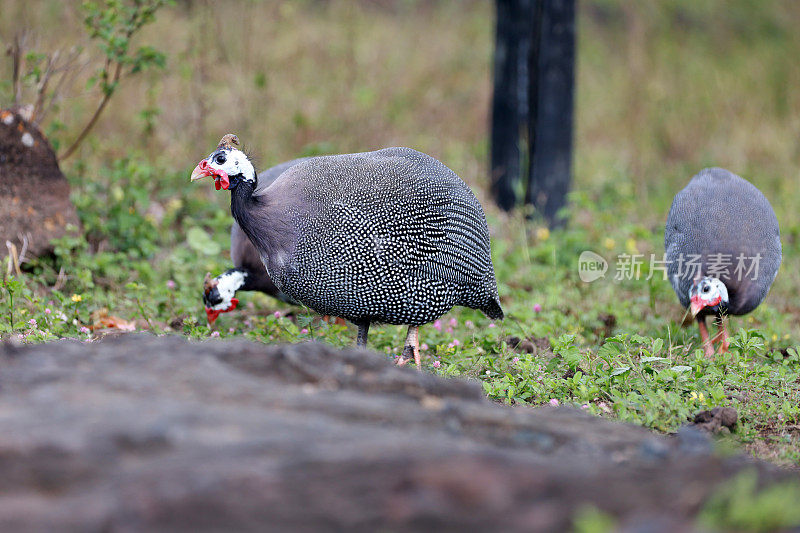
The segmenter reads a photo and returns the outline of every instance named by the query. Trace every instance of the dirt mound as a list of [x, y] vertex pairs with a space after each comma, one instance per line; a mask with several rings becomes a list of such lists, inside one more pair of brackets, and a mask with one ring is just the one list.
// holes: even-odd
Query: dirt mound
[[83, 531], [180, 531], [265, 530], [290, 531], [568, 531], [576, 512], [589, 504], [613, 516], [629, 531], [687, 531], [706, 498], [730, 477], [749, 465], [765, 481], [787, 475], [741, 457], [716, 457], [705, 433], [686, 427], [675, 437], [659, 436], [638, 427], [615, 423], [568, 409], [503, 407], [486, 401], [477, 383], [446, 379], [395, 366], [379, 355], [359, 350], [339, 351], [320, 344], [266, 346], [242, 341], [191, 343], [181, 338], [131, 335], [95, 343], [64, 342], [28, 347], [0, 345], [0, 531], [78, 530]]
[[729, 432], [734, 429], [738, 419], [738, 413], [735, 408], [727, 407], [715, 407], [714, 409], [702, 411], [696, 414], [693, 421], [693, 426], [711, 433]]
[[50, 240], [63, 236], [67, 224], [78, 225], [78, 220], [75, 209], [69, 199], [70, 190], [67, 182], [60, 170], [53, 149], [37, 127], [27, 122], [18, 113], [0, 109], [0, 258], [7, 255], [5, 240], [12, 241], [20, 252], [27, 242], [27, 255], [37, 256], [51, 251]]

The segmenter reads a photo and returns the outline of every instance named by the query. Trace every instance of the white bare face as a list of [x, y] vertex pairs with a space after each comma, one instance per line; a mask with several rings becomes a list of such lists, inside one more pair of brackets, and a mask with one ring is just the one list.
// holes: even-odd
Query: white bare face
[[231, 271], [220, 275], [217, 279], [218, 283], [216, 287], [222, 301], [210, 308], [211, 310], [226, 311], [232, 306], [232, 299], [235, 295], [236, 291], [244, 284], [244, 274], [240, 271]]
[[236, 148], [220, 148], [211, 154], [206, 160], [210, 168], [218, 172], [222, 172], [231, 177], [241, 175], [244, 180], [252, 182], [256, 182], [256, 173], [253, 166], [245, 154]]
[[710, 307], [714, 307], [722, 303], [727, 306], [729, 299], [727, 288], [721, 280], [711, 277], [704, 277], [690, 289], [690, 301], [692, 301], [693, 305], [699, 308]]

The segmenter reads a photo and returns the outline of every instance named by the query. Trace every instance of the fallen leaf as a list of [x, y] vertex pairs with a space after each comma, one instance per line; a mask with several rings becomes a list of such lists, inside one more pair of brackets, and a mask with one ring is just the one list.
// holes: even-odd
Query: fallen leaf
[[116, 329], [122, 331], [133, 331], [136, 329], [135, 322], [123, 319], [114, 315], [108, 315], [108, 308], [103, 308], [96, 311], [91, 315], [94, 322], [90, 327], [92, 330], [107, 329]]

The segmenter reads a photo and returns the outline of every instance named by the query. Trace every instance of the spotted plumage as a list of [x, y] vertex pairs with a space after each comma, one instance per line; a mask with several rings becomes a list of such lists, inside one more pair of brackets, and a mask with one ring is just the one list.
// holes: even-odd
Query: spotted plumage
[[[471, 190], [452, 170], [430, 156], [408, 148], [390, 148], [374, 152], [310, 158], [288, 168], [272, 185], [254, 194], [255, 179], [231, 174], [244, 165], [233, 166], [241, 152], [221, 147], [199, 165], [192, 177], [230, 175], [232, 214], [258, 250], [270, 277], [282, 292], [322, 314], [344, 317], [365, 328], [373, 322], [418, 326], [436, 319], [456, 305], [478, 308], [492, 318], [503, 318], [490, 252], [489, 234], [483, 210]], [[218, 163], [219, 152], [225, 152], [224, 163]]]
[[341, 316], [357, 323], [365, 320], [395, 324], [421, 325], [437, 318], [457, 304], [480, 309], [495, 318], [501, 317], [489, 246], [489, 236], [482, 208], [469, 188], [449, 169], [431, 157], [411, 149], [395, 148], [370, 153], [316, 158], [294, 166], [281, 177], [302, 200], [287, 210], [299, 237], [291, 260], [276, 268], [274, 274], [278, 284], [291, 296], [322, 313]]

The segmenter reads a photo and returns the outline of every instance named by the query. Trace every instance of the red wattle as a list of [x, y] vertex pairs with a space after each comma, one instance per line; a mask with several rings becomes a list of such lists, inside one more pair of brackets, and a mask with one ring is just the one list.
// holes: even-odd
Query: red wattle
[[[206, 175], [213, 176], [216, 190], [225, 189], [229, 189], [230, 182], [227, 173], [221, 170], [216, 169], [211, 166], [208, 161], [204, 159], [198, 165], [195, 170], [195, 172], [202, 171]], [[195, 174], [193, 171], [193, 177]]]
[[218, 317], [223, 311], [221, 310], [214, 310], [209, 308], [205, 308], [205, 311], [207, 315], [207, 319], [209, 324], [213, 324]]
[[231, 304], [228, 308], [220, 310], [216, 310], [209, 308], [205, 308], [205, 310], [209, 324], [213, 324], [220, 314], [229, 312], [235, 310], [239, 302], [238, 298], [231, 298]]

